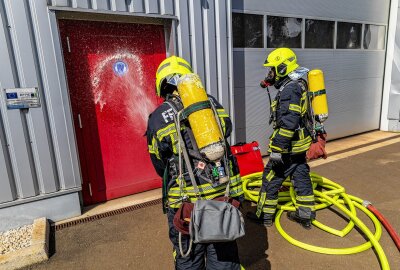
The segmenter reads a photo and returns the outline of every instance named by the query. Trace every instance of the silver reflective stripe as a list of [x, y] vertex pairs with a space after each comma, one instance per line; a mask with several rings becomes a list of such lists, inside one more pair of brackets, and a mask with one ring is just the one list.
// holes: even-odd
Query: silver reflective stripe
[[167, 67], [171, 65], [170, 63], [167, 63], [163, 65], [158, 68], [157, 73], [157, 74], [161, 72], [161, 70], [162, 70]]
[[192, 71], [192, 68], [188, 65], [182, 62], [178, 62], [178, 64], [185, 67], [191, 71]]

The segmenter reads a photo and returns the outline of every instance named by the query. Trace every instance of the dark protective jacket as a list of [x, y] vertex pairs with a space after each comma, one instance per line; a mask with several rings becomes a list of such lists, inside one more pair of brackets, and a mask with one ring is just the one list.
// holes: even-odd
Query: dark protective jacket
[[[178, 174], [179, 170], [178, 153], [178, 139], [176, 127], [174, 121], [174, 109], [165, 101], [149, 116], [146, 134], [148, 143], [148, 149], [152, 163], [158, 175], [163, 178], [164, 190], [164, 196], [168, 198], [169, 207], [178, 208], [181, 203], [182, 194], [179, 185]], [[197, 169], [200, 159], [192, 156], [190, 157], [197, 184], [202, 198], [211, 199], [224, 195], [226, 184], [214, 186], [206, 180], [207, 167], [203, 170]], [[230, 169], [230, 193], [231, 197], [240, 197], [243, 193], [239, 171], [236, 160], [231, 153], [228, 142], [226, 142]], [[210, 101], [214, 103], [224, 133], [225, 139], [230, 136], [232, 129], [232, 124], [229, 116], [215, 98], [209, 96]], [[181, 133], [185, 142], [186, 148], [193, 153], [194, 147], [191, 143], [194, 139], [190, 129], [189, 123], [186, 119], [181, 125]], [[184, 166], [184, 184], [185, 188], [184, 192], [191, 202], [195, 202], [196, 198], [187, 170], [186, 166]], [[167, 101], [173, 104], [178, 111], [183, 108], [180, 102], [177, 102], [176, 98], [172, 98]]]
[[269, 151], [272, 152], [296, 154], [305, 153], [309, 148], [312, 142], [309, 130], [307, 128], [307, 117], [308, 109], [307, 86], [304, 80], [294, 81], [287, 77], [282, 79], [281, 83], [274, 86], [279, 90], [274, 100], [271, 105], [271, 120], [274, 124], [274, 131], [270, 138], [269, 147]]

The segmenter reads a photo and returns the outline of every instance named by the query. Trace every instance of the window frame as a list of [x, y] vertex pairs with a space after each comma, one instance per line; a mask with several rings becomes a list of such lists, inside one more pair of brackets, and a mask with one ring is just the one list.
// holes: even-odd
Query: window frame
[[[268, 16], [285, 17], [302, 19], [302, 29], [301, 48], [293, 48], [294, 50], [321, 51], [347, 51], [351, 52], [358, 51], [386, 51], [387, 45], [388, 28], [388, 24], [369, 21], [350, 20], [346, 20], [337, 18], [326, 17], [308, 16], [292, 14], [276, 13], [266, 12], [262, 11], [250, 10], [232, 9], [231, 13], [238, 13], [254, 15], [264, 15], [263, 22], [263, 47], [261, 48], [233, 47], [233, 32], [232, 35], [232, 45], [233, 51], [260, 51], [264, 52], [266, 51], [271, 51], [276, 48], [267, 47], [267, 32]], [[333, 48], [305, 48], [305, 40], [306, 36], [305, 27], [305, 19], [329, 21], [334, 21], [334, 29]], [[362, 25], [361, 34], [361, 47], [352, 49], [343, 49], [337, 48], [337, 36], [338, 22], [353, 23], [357, 23]], [[385, 27], [385, 33], [384, 40], [383, 49], [364, 49], [363, 42], [364, 44], [364, 33], [365, 25], [372, 25], [381, 26]]]

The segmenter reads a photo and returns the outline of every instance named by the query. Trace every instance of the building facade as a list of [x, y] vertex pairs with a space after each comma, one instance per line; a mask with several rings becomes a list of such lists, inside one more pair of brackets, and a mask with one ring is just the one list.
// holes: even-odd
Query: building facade
[[[83, 115], [78, 109], [84, 97], [79, 96], [86, 88], [91, 91], [100, 84], [90, 76], [102, 62], [101, 52], [90, 52], [91, 47], [112, 48], [107, 41], [130, 45], [132, 55], [139, 51], [143, 56], [135, 74], [154, 69], [158, 64], [155, 51], [160, 46], [165, 49], [157, 57], [164, 57], [174, 54], [181, 56], [191, 63], [195, 72], [200, 75], [208, 92], [217, 98], [230, 113], [235, 123], [232, 142], [258, 140], [262, 148], [262, 153], [266, 154], [266, 141], [272, 129], [268, 126], [269, 103], [267, 95], [259, 86], [259, 82], [264, 76], [262, 65], [267, 55], [273, 48], [284, 46], [293, 48], [301, 65], [311, 69], [318, 68], [324, 71], [329, 101], [330, 117], [326, 124], [329, 138], [333, 139], [380, 128], [385, 121], [390, 123], [390, 130], [399, 129], [399, 92], [396, 87], [398, 68], [398, 37], [396, 31], [398, 1], [354, 0], [350, 1], [306, 0], [267, 1], [263, 0], [62, 0], [0, 0], [0, 57], [2, 65], [0, 76], [1, 97], [0, 104], [0, 230], [30, 223], [35, 218], [44, 216], [55, 221], [79, 215], [86, 198], [95, 195], [94, 184], [100, 177], [104, 183], [98, 183], [97, 190], [108, 190], [116, 180], [122, 176], [106, 166], [116, 145], [101, 135], [102, 116], [104, 103], [99, 103], [94, 93], [93, 111]], [[40, 106], [35, 108], [11, 109], [6, 91], [35, 87], [40, 97]], [[87, 43], [86, 37], [93, 36], [97, 30], [90, 33], [79, 32], [79, 27], [97, 27], [108, 28], [127, 28], [127, 34], [114, 34], [112, 39], [103, 33], [96, 34], [104, 44]], [[110, 68], [113, 78], [118, 78], [135, 67], [134, 56], [124, 61], [119, 54], [111, 56]], [[86, 158], [85, 146], [94, 132], [99, 143], [91, 146], [102, 150], [97, 153], [94, 149]], [[91, 112], [95, 116], [95, 128], [86, 133], [84, 117], [90, 118]], [[102, 201], [119, 195], [105, 192]], [[395, 58], [389, 59], [392, 69], [388, 75], [388, 59], [392, 50]], [[145, 76], [147, 82], [143, 89], [154, 83], [152, 78]], [[73, 60], [79, 62], [81, 70], [76, 71]], [[139, 102], [131, 106], [141, 108], [144, 104]], [[162, 38], [153, 42], [155, 33]], [[81, 51], [88, 51], [83, 57], [79, 58]], [[112, 135], [112, 128], [103, 133]], [[138, 145], [145, 139], [138, 136]], [[142, 184], [144, 189], [155, 186]], [[132, 86], [142, 85], [134, 81]], [[144, 149], [139, 149], [144, 157]]]

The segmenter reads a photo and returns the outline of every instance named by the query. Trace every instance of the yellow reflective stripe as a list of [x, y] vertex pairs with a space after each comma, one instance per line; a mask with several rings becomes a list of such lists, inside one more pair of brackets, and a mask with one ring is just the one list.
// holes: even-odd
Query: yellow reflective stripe
[[289, 104], [289, 110], [296, 112], [301, 113], [301, 107], [299, 105], [295, 104]]
[[275, 175], [275, 174], [273, 170], [271, 170], [266, 177], [267, 180], [270, 181], [272, 180]]
[[265, 200], [265, 203], [266, 205], [275, 206], [278, 204], [278, 200], [277, 199], [275, 200]]
[[[175, 208], [179, 208], [181, 204], [180, 200], [179, 202], [173, 203], [181, 198], [180, 194], [179, 196], [171, 196], [170, 192], [169, 191], [168, 196], [169, 207]], [[208, 200], [215, 199], [213, 198], [224, 196], [225, 192], [226, 187], [219, 192], [209, 195], [203, 195], [202, 193], [201, 198], [204, 199]], [[236, 197], [241, 195], [244, 193], [242, 187], [241, 183], [239, 186], [230, 189], [230, 196], [232, 197]], [[197, 201], [197, 197], [193, 194], [189, 194], [185, 193], [188, 197], [188, 201], [193, 203]]]
[[222, 128], [224, 134], [226, 134], [226, 126], [224, 118], [221, 118], [220, 116], [220, 121]]
[[153, 146], [152, 145], [148, 145], [148, 152], [154, 154]]
[[158, 130], [156, 133], [157, 138], [163, 137], [167, 135], [172, 131], [176, 131], [175, 125], [176, 124], [172, 123], [163, 128]]
[[[220, 190], [225, 190], [226, 188], [226, 184], [223, 184], [219, 186], [215, 187], [214, 187], [209, 183], [205, 183], [207, 184], [198, 185], [198, 190], [199, 188], [200, 195], [207, 194], [208, 194], [219, 191]], [[235, 188], [233, 187], [240, 185], [241, 187], [241, 180], [240, 176], [232, 176], [230, 180], [230, 188]], [[193, 186], [189, 186], [184, 189], [185, 194], [189, 196], [196, 196]], [[174, 194], [180, 195], [181, 194], [180, 189], [179, 187], [173, 187], [169, 190], [168, 194], [174, 196]]]
[[159, 154], [157, 142], [155, 138], [153, 136], [152, 141], [152, 152], [156, 155], [157, 159], [161, 159]]
[[169, 134], [170, 136], [172, 146], [173, 150], [173, 153], [175, 154], [179, 153], [178, 152], [176, 148], [176, 145], [178, 141], [175, 140], [175, 136], [174, 136], [176, 133], [172, 134]]
[[216, 110], [219, 117], [229, 117], [229, 116], [224, 109], [218, 109]]
[[263, 213], [270, 214], [274, 214], [276, 210], [276, 208], [274, 208], [264, 207], [263, 209]]
[[292, 142], [292, 147], [298, 147], [302, 146], [311, 142], [312, 140], [311, 136], [307, 136], [307, 137], [301, 140], [295, 141]]
[[288, 130], [289, 129], [280, 128], [278, 134], [280, 135], [288, 138], [292, 138], [294, 134], [294, 131]]
[[308, 105], [307, 92], [303, 92], [301, 100], [301, 114], [302, 116], [306, 113], [308, 109]]
[[257, 204], [257, 209], [256, 214], [259, 218], [260, 217], [262, 209], [264, 205], [266, 197], [266, 192], [261, 192], [261, 194], [259, 198], [259, 200]]
[[283, 150], [279, 147], [272, 145], [272, 140], [269, 145], [270, 151], [270, 153], [273, 149], [278, 151], [279, 152], [283, 152]]
[[300, 140], [303, 140], [304, 138], [304, 129], [300, 129], [299, 132], [299, 136]]
[[275, 111], [276, 111], [277, 101], [278, 100], [274, 100], [271, 105], [272, 110]]
[[307, 202], [314, 202], [315, 200], [315, 199], [314, 195], [310, 195], [308, 196], [296, 196], [296, 200], [298, 201]]

